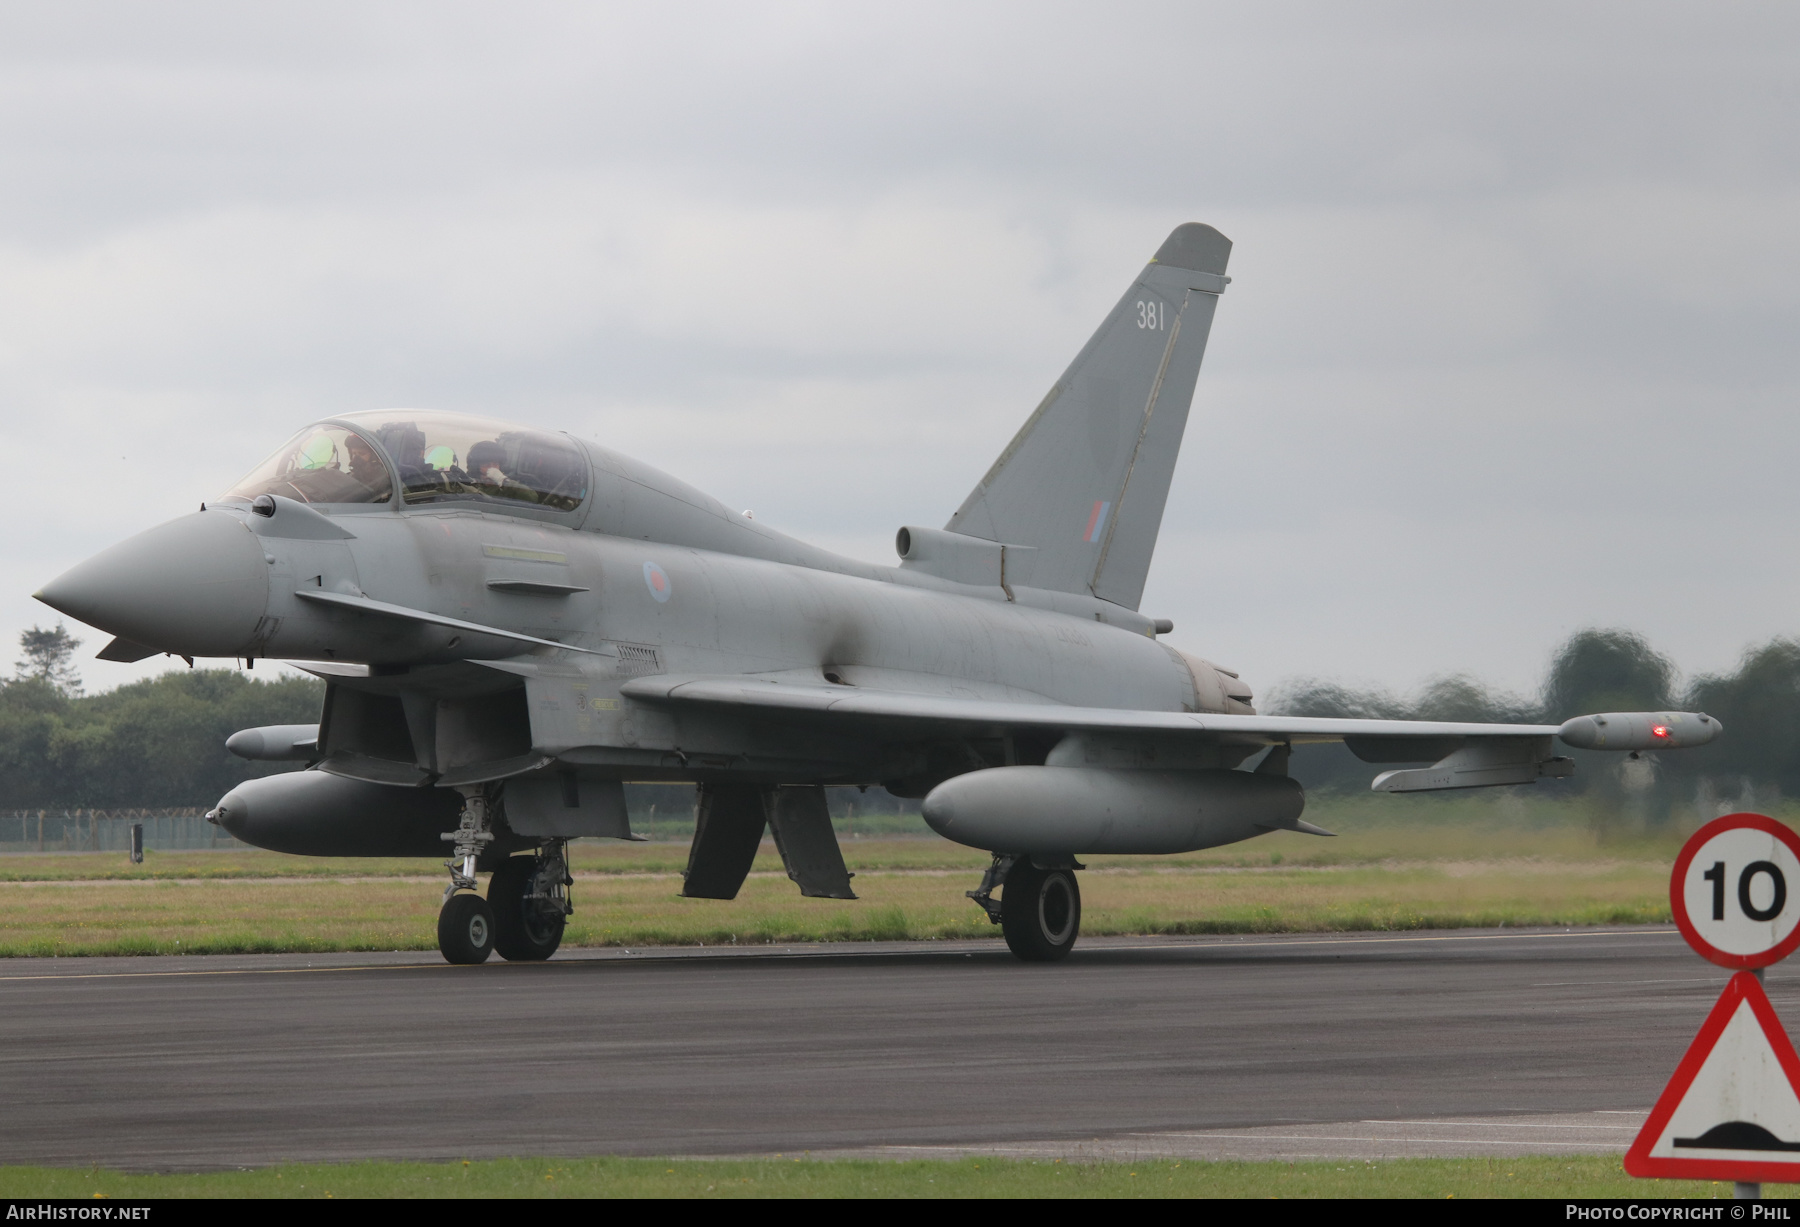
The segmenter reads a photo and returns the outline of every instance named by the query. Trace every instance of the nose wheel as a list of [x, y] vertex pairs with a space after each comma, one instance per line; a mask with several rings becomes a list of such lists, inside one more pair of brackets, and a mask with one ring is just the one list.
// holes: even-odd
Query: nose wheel
[[[1080, 894], [1075, 871], [1081, 867], [1071, 859], [1048, 866], [1023, 855], [997, 854], [977, 891], [966, 892], [988, 915], [991, 921], [1000, 925], [1009, 950], [1021, 961], [1050, 962], [1065, 958], [1074, 945], [1079, 932], [1081, 912]], [[1002, 889], [1002, 898], [996, 901], [991, 895], [996, 885]]]
[[446, 960], [453, 964], [478, 964], [484, 962], [494, 950], [496, 931], [495, 915], [488, 902], [475, 894], [459, 893], [451, 896], [441, 909], [438, 924], [438, 941], [440, 950]]

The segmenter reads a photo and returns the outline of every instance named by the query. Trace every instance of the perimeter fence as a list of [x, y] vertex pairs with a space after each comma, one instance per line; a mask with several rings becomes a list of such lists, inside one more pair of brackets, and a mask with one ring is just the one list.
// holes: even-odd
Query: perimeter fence
[[[251, 847], [205, 819], [204, 807], [112, 808], [108, 809], [53, 807], [30, 809], [0, 809], [0, 854], [35, 853], [130, 852], [132, 824], [143, 824], [145, 849], [168, 851], [247, 849]], [[868, 798], [853, 788], [832, 788], [828, 790], [833, 823], [841, 837], [853, 839], [932, 835], [917, 811], [918, 801], [902, 801], [874, 788]], [[657, 840], [686, 841], [692, 838], [694, 823], [694, 786], [627, 784], [627, 802], [634, 831]]]
[[0, 853], [130, 852], [132, 824], [143, 824], [145, 848], [166, 851], [241, 848], [248, 847], [205, 818], [205, 811], [198, 807], [173, 808], [0, 810]]

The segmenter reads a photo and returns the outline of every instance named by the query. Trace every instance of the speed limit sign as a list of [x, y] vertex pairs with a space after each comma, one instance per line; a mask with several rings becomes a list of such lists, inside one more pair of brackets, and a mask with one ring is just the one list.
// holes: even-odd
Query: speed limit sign
[[1678, 927], [1691, 946], [1706, 959], [1732, 969], [1762, 968], [1785, 958], [1800, 945], [1800, 838], [1787, 826], [1765, 815], [1743, 813], [1721, 817], [1705, 825], [1690, 838], [1674, 864], [1670, 887], [1672, 911]]

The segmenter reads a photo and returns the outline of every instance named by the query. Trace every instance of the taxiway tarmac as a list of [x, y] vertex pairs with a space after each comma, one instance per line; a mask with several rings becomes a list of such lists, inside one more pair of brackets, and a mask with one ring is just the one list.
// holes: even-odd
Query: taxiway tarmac
[[[1666, 927], [1251, 937], [1089, 939], [1062, 965], [1019, 965], [994, 941], [630, 951], [575, 950], [545, 964], [452, 968], [427, 955], [307, 955], [0, 961], [1, 1142], [7, 1161], [193, 1170], [281, 1161], [595, 1154], [828, 1153], [1232, 1154], [1508, 1153], [1622, 1149], [1726, 981]], [[1783, 1016], [1800, 1017], [1800, 977], [1770, 971], [1769, 993]]]

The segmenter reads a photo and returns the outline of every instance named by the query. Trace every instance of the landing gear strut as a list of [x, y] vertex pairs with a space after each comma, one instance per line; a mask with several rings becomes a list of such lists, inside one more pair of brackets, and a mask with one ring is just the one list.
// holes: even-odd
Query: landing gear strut
[[490, 878], [487, 900], [495, 919], [495, 949], [508, 961], [539, 961], [549, 958], [561, 942], [568, 914], [573, 913], [568, 888], [573, 883], [566, 864], [566, 840], [557, 839], [545, 843], [534, 856], [514, 856], [502, 861]]
[[[1081, 902], [1075, 871], [1083, 867], [1071, 858], [1044, 859], [1012, 854], [996, 854], [978, 889], [967, 893], [987, 914], [992, 923], [1000, 924], [1009, 949], [1019, 959], [1030, 962], [1058, 961], [1071, 951], [1079, 933]], [[997, 901], [991, 895], [996, 886], [1002, 888], [1002, 898]]]
[[464, 804], [457, 829], [441, 836], [453, 845], [451, 857], [445, 863], [452, 879], [446, 888], [438, 925], [438, 945], [445, 959], [452, 964], [478, 964], [485, 961], [495, 948], [496, 917], [488, 902], [475, 893], [477, 886], [475, 876], [477, 859], [486, 844], [494, 840], [485, 791], [478, 786], [463, 790]]

